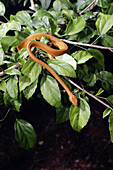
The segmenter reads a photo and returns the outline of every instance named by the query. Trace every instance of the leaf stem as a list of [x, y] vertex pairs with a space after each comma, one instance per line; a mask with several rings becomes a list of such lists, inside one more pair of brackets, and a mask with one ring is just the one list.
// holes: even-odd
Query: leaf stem
[[92, 44], [96, 44], [94, 43], [101, 37], [99, 36], [92, 42]]
[[7, 22], [9, 21], [5, 16], [4, 14], [3, 16]]
[[87, 51], [87, 49], [83, 47], [79, 46], [81, 45], [75, 45], [78, 47], [86, 51]]

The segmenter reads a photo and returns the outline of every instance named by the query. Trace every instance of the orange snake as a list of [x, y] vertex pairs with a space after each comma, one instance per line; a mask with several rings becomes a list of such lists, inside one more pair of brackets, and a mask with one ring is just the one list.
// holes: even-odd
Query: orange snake
[[[22, 49], [23, 47], [27, 46], [27, 51], [29, 55], [34, 61], [47, 69], [55, 78], [63, 87], [69, 96], [69, 100], [73, 103], [73, 105], [77, 106], [77, 97], [71, 92], [67, 86], [58, 75], [51, 67], [42, 61], [35, 57], [33, 53], [31, 52], [31, 48], [33, 47], [37, 47], [43, 50], [48, 53], [49, 58], [55, 58], [52, 56], [58, 56], [64, 54], [66, 51], [67, 53], [68, 47], [64, 42], [59, 39], [55, 37], [50, 34], [46, 33], [36, 33], [34, 34], [33, 34], [24, 39], [17, 47], [17, 49], [18, 51]], [[58, 49], [54, 49], [47, 45], [39, 41], [31, 41], [35, 39], [40, 40], [42, 36], [43, 36], [47, 37], [54, 46], [58, 47]]]

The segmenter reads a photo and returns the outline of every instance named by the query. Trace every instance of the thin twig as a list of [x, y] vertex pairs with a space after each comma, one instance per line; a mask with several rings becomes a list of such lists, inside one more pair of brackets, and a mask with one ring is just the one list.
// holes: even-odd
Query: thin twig
[[83, 13], [91, 10], [97, 5], [98, 1], [99, 0], [95, 0], [87, 6], [84, 10], [80, 11], [79, 15], [80, 14], [81, 15]]
[[88, 95], [102, 104], [108, 108], [111, 108], [109, 109], [113, 110], [113, 108], [98, 98], [84, 89], [82, 88], [74, 82], [67, 77], [65, 76], [63, 76], [65, 79], [77, 88], [82, 91], [83, 91]]
[[16, 64], [1, 72], [0, 73], [0, 77], [4, 76], [5, 75], [7, 70], [15, 68], [17, 68], [21, 65], [18, 63], [16, 63]]
[[0, 120], [0, 122], [3, 122], [6, 118], [10, 111], [10, 110], [9, 108], [5, 115], [3, 119]]
[[107, 47], [96, 45], [83, 43], [79, 42], [75, 42], [68, 40], [62, 39], [64, 42], [75, 45], [88, 46], [86, 47], [96, 48], [109, 50], [113, 50], [113, 48], [111, 47]]
[[7, 16], [6, 18], [4, 14], [3, 16], [4, 18], [8, 23], [9, 20], [7, 18]]

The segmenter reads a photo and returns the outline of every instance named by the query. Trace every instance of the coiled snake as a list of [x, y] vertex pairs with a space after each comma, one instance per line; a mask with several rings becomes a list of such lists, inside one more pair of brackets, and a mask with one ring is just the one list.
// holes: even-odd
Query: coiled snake
[[[37, 58], [31, 51], [32, 46], [33, 47], [37, 47], [43, 50], [48, 53], [49, 58], [53, 59], [54, 57], [52, 56], [58, 56], [63, 54], [67, 52], [68, 48], [68, 47], [64, 42], [59, 39], [55, 37], [50, 34], [46, 33], [36, 33], [34, 34], [33, 34], [24, 39], [17, 47], [17, 49], [18, 51], [25, 47], [26, 45], [27, 47], [27, 51], [29, 55], [34, 61], [47, 69], [55, 78], [63, 87], [69, 96], [69, 100], [73, 103], [73, 105], [77, 106], [77, 97], [74, 95], [73, 94], [67, 86], [62, 80], [56, 72], [48, 65], [42, 61]], [[52, 44], [56, 47], [59, 49], [57, 49], [51, 48], [51, 47], [39, 41], [31, 41], [35, 39], [40, 40], [42, 36], [44, 36], [48, 38], [51, 43]]]

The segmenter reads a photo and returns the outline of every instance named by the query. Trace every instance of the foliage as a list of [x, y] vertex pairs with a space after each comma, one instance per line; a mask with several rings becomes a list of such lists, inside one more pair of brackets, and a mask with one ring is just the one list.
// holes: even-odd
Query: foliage
[[[97, 6], [91, 11], [84, 12], [80, 17], [78, 12], [88, 6], [93, 0], [77, 0], [72, 3], [68, 0], [54, 0], [56, 1], [48, 0], [40, 0], [35, 2], [35, 6], [34, 11], [24, 10], [19, 11], [14, 15], [10, 14], [8, 20], [5, 16], [6, 9], [2, 1], [0, 4], [0, 16], [6, 18], [6, 22], [0, 24], [0, 67], [1, 71], [0, 76], [0, 105], [4, 104], [9, 108], [15, 110], [15, 112], [19, 112], [22, 104], [22, 95], [28, 100], [35, 95], [40, 96], [52, 106], [56, 107], [56, 119], [57, 123], [62, 123], [69, 120], [71, 125], [74, 130], [79, 131], [85, 127], [90, 118], [91, 112], [88, 102], [88, 97], [84, 92], [79, 89], [74, 88], [68, 81], [64, 79], [66, 76], [78, 82], [83, 88], [92, 93], [99, 98], [102, 98], [107, 101], [110, 105], [103, 113], [103, 118], [109, 115], [109, 127], [112, 143], [113, 141], [113, 125], [112, 121], [113, 113], [112, 109], [113, 103], [113, 73], [105, 69], [106, 67], [104, 51], [92, 48], [84, 48], [79, 45], [77, 49], [73, 44], [69, 48], [68, 53], [58, 56], [53, 60], [48, 59], [47, 54], [38, 48], [34, 49], [35, 55], [44, 61], [58, 73], [70, 89], [78, 98], [78, 106], [71, 105], [68, 99], [67, 101], [67, 96], [58, 83], [47, 70], [30, 59], [26, 50], [26, 47], [18, 52], [16, 48], [21, 41], [31, 34], [41, 32], [45, 33], [49, 32], [53, 35], [63, 39], [76, 41], [84, 43], [97, 44], [109, 47], [113, 47], [113, 4], [111, 0], [98, 0]], [[15, 133], [15, 137], [21, 147], [28, 149], [32, 148], [36, 143], [36, 134], [31, 124], [24, 120], [16, 118], [14, 126]], [[25, 6], [28, 2], [27, 0], [21, 1], [12, 0], [15, 4], [23, 2]], [[43, 37], [42, 42], [47, 44], [48, 40]], [[112, 50], [108, 52], [112, 55]], [[109, 61], [110, 56], [106, 57]], [[15, 66], [18, 62], [18, 67]]]

